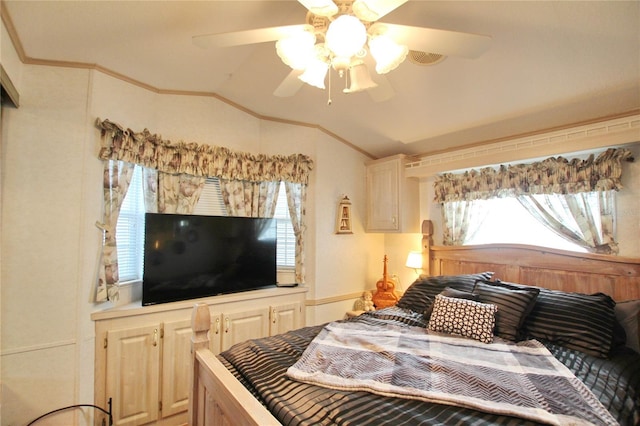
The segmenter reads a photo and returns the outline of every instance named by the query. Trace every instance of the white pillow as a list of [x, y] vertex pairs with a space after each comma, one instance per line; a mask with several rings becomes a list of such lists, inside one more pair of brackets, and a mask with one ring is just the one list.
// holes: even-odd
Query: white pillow
[[430, 331], [454, 334], [474, 339], [484, 343], [491, 343], [493, 340], [493, 331], [495, 324], [495, 313], [498, 311], [496, 305], [482, 303], [470, 300], [446, 297], [447, 296], [437, 295], [434, 303], [433, 310], [428, 325]]

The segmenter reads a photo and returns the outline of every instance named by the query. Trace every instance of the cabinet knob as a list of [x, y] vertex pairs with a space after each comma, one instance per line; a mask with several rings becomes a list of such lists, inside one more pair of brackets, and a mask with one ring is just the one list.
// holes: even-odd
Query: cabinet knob
[[274, 323], [274, 325], [277, 321], [277, 312], [275, 308], [272, 311], [272, 323]]
[[215, 334], [218, 335], [220, 331], [220, 319], [218, 318], [216, 318], [215, 325]]
[[158, 344], [158, 329], [154, 329], [153, 336], [153, 346], [157, 346]]
[[230, 322], [229, 318], [225, 318], [225, 333], [229, 333], [230, 327]]

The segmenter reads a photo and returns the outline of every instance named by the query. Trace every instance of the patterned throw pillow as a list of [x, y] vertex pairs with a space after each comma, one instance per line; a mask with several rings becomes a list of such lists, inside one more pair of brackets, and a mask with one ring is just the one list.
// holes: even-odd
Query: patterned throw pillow
[[428, 329], [432, 331], [459, 335], [477, 340], [484, 343], [491, 343], [493, 340], [493, 331], [495, 323], [495, 314], [498, 308], [494, 305], [481, 303], [470, 300], [453, 298], [437, 295], [435, 298], [433, 309], [428, 325]]

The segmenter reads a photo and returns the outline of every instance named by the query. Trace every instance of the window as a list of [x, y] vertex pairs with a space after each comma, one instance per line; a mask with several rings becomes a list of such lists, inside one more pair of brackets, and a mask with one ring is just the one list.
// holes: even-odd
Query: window
[[277, 264], [279, 268], [295, 268], [295, 253], [296, 241], [290, 217], [289, 212], [286, 194], [285, 184], [281, 181], [274, 217], [276, 219], [277, 233]]
[[584, 248], [561, 237], [534, 218], [521, 204], [516, 198], [495, 198], [486, 200], [477, 200], [478, 208], [486, 210], [480, 216], [484, 218], [478, 230], [465, 244], [513, 243], [518, 244], [526, 244], [582, 252], [587, 252]]
[[197, 215], [227, 216], [227, 211], [223, 199], [220, 187], [219, 180], [216, 178], [207, 178], [199, 199], [193, 213]]
[[142, 184], [142, 169], [139, 167], [135, 167], [127, 194], [126, 194], [121, 207], [116, 228], [116, 236], [118, 255], [118, 260], [119, 278], [120, 282], [139, 280], [142, 278], [142, 272], [144, 245], [144, 215], [145, 211]]
[[[144, 251], [144, 217], [145, 211], [142, 184], [142, 167], [136, 166], [119, 215], [116, 231], [120, 282], [133, 281], [142, 279]], [[275, 215], [277, 230], [277, 265], [279, 269], [290, 269], [295, 267], [295, 238], [289, 214], [284, 183], [281, 183], [277, 202]], [[200, 199], [193, 214], [227, 216], [218, 178], [207, 178]]]

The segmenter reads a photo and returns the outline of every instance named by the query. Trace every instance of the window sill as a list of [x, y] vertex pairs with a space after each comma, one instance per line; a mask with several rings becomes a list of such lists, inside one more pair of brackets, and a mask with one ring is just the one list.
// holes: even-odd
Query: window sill
[[117, 301], [113, 302], [113, 306], [117, 307], [130, 304], [136, 302], [141, 302], [142, 298], [142, 280], [132, 280], [128, 281], [119, 283], [119, 297]]

